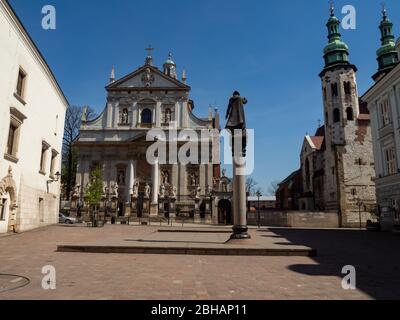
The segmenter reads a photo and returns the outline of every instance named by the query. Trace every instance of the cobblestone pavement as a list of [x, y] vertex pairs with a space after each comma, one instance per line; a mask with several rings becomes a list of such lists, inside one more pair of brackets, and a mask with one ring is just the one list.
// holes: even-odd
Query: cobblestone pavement
[[[390, 234], [361, 232], [362, 231], [274, 230], [278, 237], [287, 238], [291, 243], [313, 247], [318, 250], [318, 257], [251, 257], [217, 256], [151, 255], [64, 253], [55, 252], [57, 245], [65, 243], [78, 243], [84, 241], [92, 241], [117, 234], [125, 237], [144, 236], [158, 227], [118, 226], [95, 229], [76, 226], [53, 226], [24, 233], [0, 238], [0, 273], [28, 277], [31, 283], [21, 288], [0, 293], [0, 299], [231, 299], [365, 299], [400, 298], [399, 250], [400, 238]], [[349, 291], [343, 290], [341, 286], [341, 270], [343, 265], [353, 264], [357, 270], [357, 290]], [[42, 277], [41, 270], [46, 264], [56, 267], [57, 290], [44, 290], [41, 286]]]

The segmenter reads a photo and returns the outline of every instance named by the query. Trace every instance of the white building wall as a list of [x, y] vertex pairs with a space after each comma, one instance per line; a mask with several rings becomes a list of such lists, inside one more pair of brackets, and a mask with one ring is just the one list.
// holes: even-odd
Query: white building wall
[[[56, 222], [58, 218], [58, 207], [60, 188], [60, 183], [51, 183], [47, 194], [47, 182], [50, 178], [51, 149], [55, 150], [58, 154], [55, 172], [61, 171], [61, 153], [63, 132], [67, 102], [46, 65], [37, 50], [24, 32], [13, 14], [4, 0], [0, 0], [0, 144], [0, 181], [7, 175], [10, 166], [12, 170], [12, 175], [17, 187], [16, 193], [18, 205], [17, 214], [17, 232]], [[15, 163], [3, 158], [6, 151], [10, 121], [10, 107], [15, 108], [26, 117], [21, 127], [17, 157], [19, 162]], [[14, 96], [20, 67], [27, 73], [24, 89], [24, 104]], [[39, 174], [42, 145], [42, 141], [46, 141], [51, 147], [47, 154], [46, 175]], [[42, 223], [39, 218], [39, 198], [43, 199], [44, 216]]]

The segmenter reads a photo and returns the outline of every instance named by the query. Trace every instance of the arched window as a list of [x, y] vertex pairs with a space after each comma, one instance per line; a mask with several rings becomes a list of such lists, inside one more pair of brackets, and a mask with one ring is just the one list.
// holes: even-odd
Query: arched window
[[335, 123], [340, 122], [340, 112], [338, 108], [336, 108], [335, 110], [334, 108], [333, 115], [333, 122]]
[[347, 120], [349, 121], [353, 121], [354, 119], [353, 109], [350, 107], [349, 106], [346, 110]]
[[351, 93], [351, 83], [349, 81], [345, 81], [344, 84], [344, 90], [346, 95], [350, 95]]
[[152, 122], [152, 111], [150, 109], [146, 108], [141, 113], [141, 123], [144, 124], [151, 124]]
[[338, 87], [337, 83], [332, 83], [331, 86], [331, 92], [333, 97], [337, 97], [338, 95]]

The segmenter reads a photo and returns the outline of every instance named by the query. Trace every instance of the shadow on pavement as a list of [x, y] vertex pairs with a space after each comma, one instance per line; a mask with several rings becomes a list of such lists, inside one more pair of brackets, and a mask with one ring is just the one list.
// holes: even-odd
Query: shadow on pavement
[[356, 269], [356, 274], [357, 288], [375, 299], [400, 299], [400, 237], [387, 233], [366, 232], [341, 230], [334, 231], [330, 230], [326, 231], [322, 230], [305, 230], [273, 229], [271, 231], [285, 238], [294, 245], [304, 245], [316, 249], [319, 256], [311, 258], [319, 265], [292, 265], [288, 268], [295, 272], [308, 275], [323, 276], [334, 276], [342, 278], [344, 275], [341, 274], [342, 268], [347, 265], [353, 265]]

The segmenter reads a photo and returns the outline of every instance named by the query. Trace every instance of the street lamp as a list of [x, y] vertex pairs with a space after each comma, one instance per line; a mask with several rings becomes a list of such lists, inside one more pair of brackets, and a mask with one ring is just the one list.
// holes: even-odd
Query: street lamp
[[258, 228], [262, 227], [261, 226], [260, 213], [260, 198], [262, 195], [263, 194], [259, 191], [257, 191], [256, 195], [258, 199]]
[[52, 177], [49, 181], [48, 179], [46, 183], [47, 185], [47, 193], [49, 193], [49, 184], [54, 182], [58, 182], [59, 181], [61, 176], [60, 172], [56, 172], [55, 175], [55, 179], [53, 178]]

